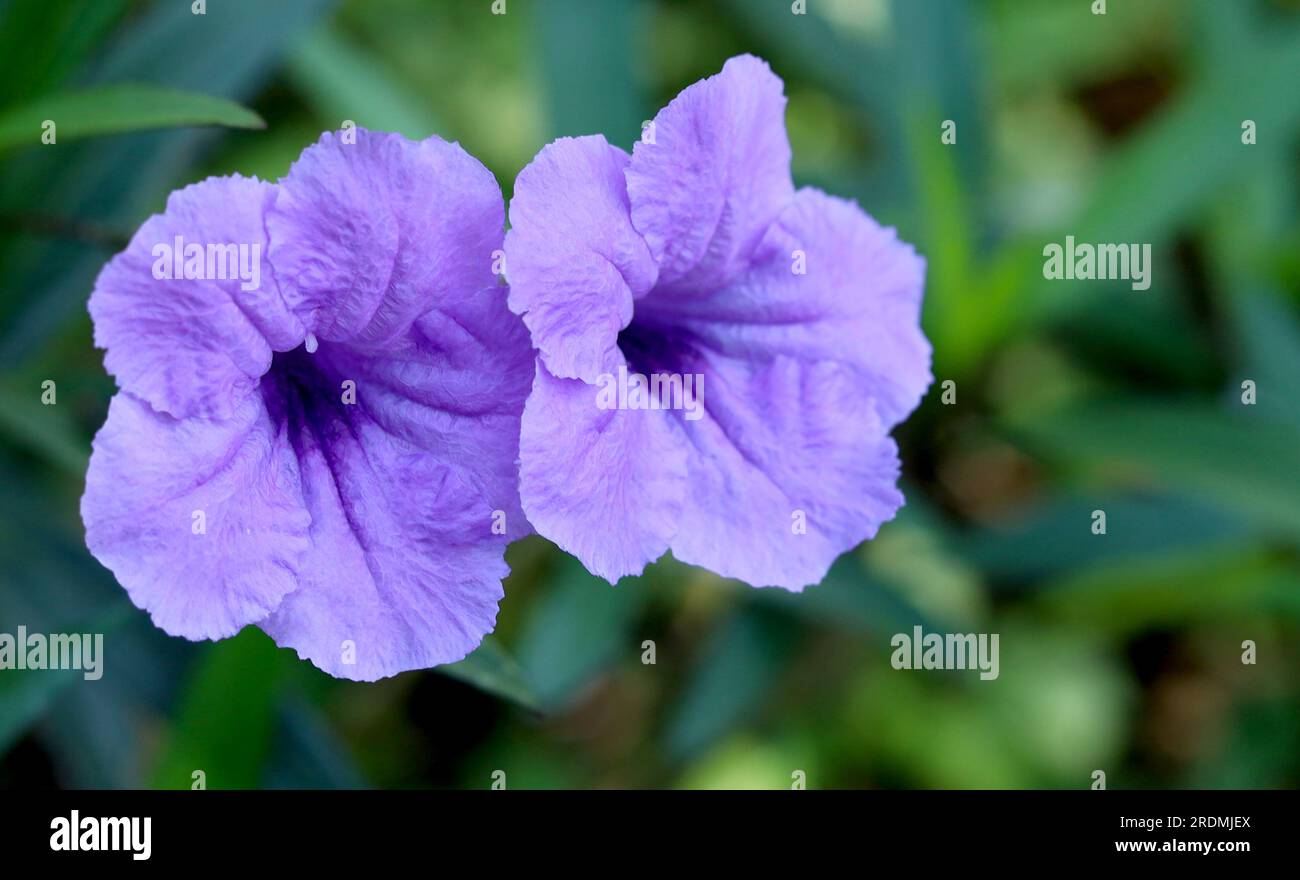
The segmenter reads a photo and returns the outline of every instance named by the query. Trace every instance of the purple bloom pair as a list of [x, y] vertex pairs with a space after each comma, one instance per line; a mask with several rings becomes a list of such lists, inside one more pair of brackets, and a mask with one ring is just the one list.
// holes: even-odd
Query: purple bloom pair
[[630, 157], [598, 136], [556, 140], [518, 176], [504, 247], [509, 293], [494, 274], [503, 247], [502, 199], [490, 172], [456, 145], [359, 131], [322, 137], [277, 185], [237, 177], [212, 179], [179, 191], [102, 272], [90, 303], [98, 344], [121, 388], [95, 444], [82, 509], [90, 548], [165, 631], [190, 638], [224, 638], [252, 622], [332, 675], [367, 680], [463, 658], [494, 625], [507, 542], [534, 528], [612, 582], [671, 550], [678, 558], [751, 583], [799, 589], [820, 579], [836, 556], [872, 535], [900, 506], [897, 450], [888, 433], [918, 402], [929, 382], [929, 347], [918, 326], [924, 262], [853, 204], [791, 184], [782, 85], [763, 62], [742, 55], [661, 110]]

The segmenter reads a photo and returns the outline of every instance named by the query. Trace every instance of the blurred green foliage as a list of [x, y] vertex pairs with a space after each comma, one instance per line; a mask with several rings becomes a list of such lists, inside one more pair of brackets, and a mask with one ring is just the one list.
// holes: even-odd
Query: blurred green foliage
[[[1300, 783], [1300, 150], [1300, 7], [1291, 0], [1112, 0], [1104, 17], [1081, 0], [809, 0], [803, 17], [785, 0], [508, 0], [506, 15], [492, 15], [490, 1], [222, 0], [195, 17], [185, 0], [0, 1], [0, 149], [51, 106], [92, 98], [85, 135], [130, 132], [8, 151], [0, 190], [0, 631], [78, 629], [108, 632], [105, 677], [0, 672], [0, 785], [189, 787], [196, 768], [211, 787], [487, 786], [504, 769], [510, 787], [788, 787], [796, 770], [814, 787], [1085, 787], [1099, 768], [1111, 787], [1290, 787]], [[667, 559], [611, 588], [538, 537], [515, 544], [497, 633], [464, 663], [366, 685], [330, 680], [251, 629], [222, 644], [189, 644], [156, 631], [84, 549], [77, 508], [88, 448], [112, 393], [83, 308], [97, 270], [172, 189], [216, 172], [281, 176], [305, 144], [347, 120], [416, 137], [438, 132], [483, 159], [509, 196], [514, 175], [553, 136], [599, 132], [628, 148], [658, 106], [741, 50], [763, 55], [786, 81], [796, 181], [855, 198], [928, 257], [925, 327], [936, 348], [935, 379], [955, 381], [956, 404], [944, 405], [939, 384], [900, 432], [908, 507], [872, 542], [840, 559], [824, 583], [798, 596], [741, 586]], [[1151, 242], [1155, 283], [1145, 292], [1122, 283], [1043, 281], [1041, 247], [1069, 233], [1084, 241]], [[889, 638], [918, 624], [937, 631], [1001, 633], [1001, 677], [892, 670]], [[57, 381], [58, 406], [39, 404], [43, 380]], [[1092, 534], [1092, 510], [1108, 512], [1107, 535]], [[1258, 403], [1241, 405], [1241, 382], [1257, 382]], [[942, 121], [957, 122], [957, 143], [940, 143]], [[1257, 123], [1258, 143], [1241, 143], [1245, 119]], [[1241, 663], [1244, 640], [1257, 644], [1257, 664]], [[193, 126], [254, 124], [257, 132]], [[139, 97], [165, 88], [168, 103]]]

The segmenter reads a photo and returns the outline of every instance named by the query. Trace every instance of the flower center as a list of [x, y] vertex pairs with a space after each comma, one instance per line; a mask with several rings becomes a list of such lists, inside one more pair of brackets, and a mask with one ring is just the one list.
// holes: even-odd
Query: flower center
[[684, 345], [685, 340], [680, 340], [667, 328], [634, 316], [632, 322], [618, 334], [617, 343], [628, 362], [629, 369], [647, 374], [678, 371], [688, 346]]
[[270, 369], [261, 380], [260, 389], [269, 414], [276, 422], [287, 426], [293, 436], [304, 427], [350, 415], [348, 403], [355, 402], [355, 382], [349, 400], [349, 388], [335, 376], [328, 345], [322, 350], [317, 339], [309, 333], [303, 345], [289, 351], [274, 353]]

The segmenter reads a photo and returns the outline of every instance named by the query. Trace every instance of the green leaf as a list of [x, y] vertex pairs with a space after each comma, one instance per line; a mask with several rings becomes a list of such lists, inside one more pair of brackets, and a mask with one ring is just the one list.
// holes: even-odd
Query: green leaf
[[21, 0], [0, 5], [0, 57], [5, 61], [5, 75], [0, 80], [0, 106], [9, 106], [24, 96], [49, 92], [69, 77], [122, 17], [130, 4], [125, 0], [64, 0], [60, 2], [43, 2], [39, 0]]
[[1300, 436], [1291, 425], [1266, 418], [1243, 406], [1241, 415], [1201, 402], [1172, 403], [1163, 401], [1126, 400], [1082, 405], [1014, 425], [1030, 443], [1072, 464], [1094, 472], [1105, 472], [1156, 483], [1163, 488], [1197, 493], [1258, 522], [1300, 537]]
[[[993, 0], [985, 5], [984, 34], [1000, 83], [1009, 94], [1047, 87], [1066, 89], [1078, 83], [1102, 80], [1131, 65], [1144, 61], [1176, 40], [1180, 20], [1187, 17], [1184, 0], [1142, 0], [1138, 2], [1111, 2], [1105, 16], [1094, 16], [1090, 8], [1092, 1], [1066, 2], [1059, 0]], [[1217, 6], [1243, 6], [1248, 5], [1212, 1]]]
[[[1300, 52], [1300, 29], [1292, 28], [1256, 41], [1252, 51], [1228, 64], [1209, 64], [1164, 109], [1121, 145], [1110, 152], [1079, 213], [1048, 239], [1061, 242], [1067, 233], [1084, 242], [1114, 242], [1160, 243], [1169, 241], [1182, 226], [1194, 220], [1196, 210], [1230, 184], [1238, 184], [1278, 155], [1285, 155], [1300, 124], [1300, 89], [1294, 88], [1294, 60]], [[1063, 283], [1043, 280], [1043, 238], [1018, 244], [1011, 279], [1014, 287], [1024, 287], [1030, 296], [1023, 317], [1032, 321], [1073, 313], [1092, 288], [1085, 282]], [[1246, 145], [1241, 142], [1243, 119], [1251, 119], [1257, 124], [1258, 144]]]
[[357, 789], [366, 787], [365, 780], [349, 753], [347, 748], [317, 708], [298, 696], [291, 694], [281, 701], [277, 713], [277, 735], [263, 780], [265, 787], [276, 789]]
[[891, 648], [881, 642], [882, 662], [865, 665], [850, 706], [841, 719], [846, 744], [854, 755], [867, 755], [897, 786], [933, 788], [1013, 788], [1085, 786], [1091, 768], [1108, 765], [1124, 748], [1128, 689], [1124, 674], [1102, 641], [1061, 628], [1048, 630], [1005, 616], [991, 626], [1000, 638], [999, 678], [983, 682], [975, 670], [952, 671], [941, 677], [894, 670], [885, 661]]
[[[931, 0], [923, 5], [908, 0], [894, 0], [888, 14], [894, 36], [891, 66], [900, 71], [900, 92], [894, 96], [903, 119], [924, 121], [920, 140], [909, 131], [908, 158], [919, 145], [939, 145], [943, 152], [955, 157], [964, 191], [983, 196], [984, 177], [990, 165], [985, 128], [987, 115], [982, 104], [984, 68], [978, 64], [975, 18], [970, 0]], [[954, 143], [942, 145], [939, 136], [942, 121], [953, 120], [958, 135]], [[926, 186], [921, 169], [914, 168], [915, 187]], [[964, 210], [966, 206], [957, 200], [953, 209]], [[976, 198], [975, 207], [983, 206], [984, 199]]]
[[199, 662], [181, 700], [172, 732], [152, 777], [155, 788], [191, 788], [194, 771], [203, 772], [208, 789], [246, 789], [258, 786], [270, 749], [275, 726], [275, 711], [280, 682], [292, 658], [259, 630], [250, 626], [236, 637], [215, 643]]
[[891, 584], [863, 570], [856, 553], [841, 556], [820, 583], [800, 593], [793, 593], [778, 589], [753, 590], [752, 602], [780, 609], [794, 618], [800, 618], [819, 625], [872, 633], [893, 632], [921, 623], [928, 629], [938, 628], [930, 615], [915, 606]]
[[704, 749], [756, 712], [787, 665], [787, 660], [796, 642], [796, 627], [784, 616], [759, 605], [738, 609], [719, 626], [699, 662], [694, 675], [672, 714], [666, 736], [666, 748], [673, 759], [684, 760]]
[[639, 579], [625, 578], [616, 587], [588, 573], [576, 559], [564, 557], [550, 574], [546, 588], [548, 592], [533, 610], [518, 644], [518, 656], [530, 684], [543, 706], [550, 708], [563, 704], [582, 687], [614, 663], [621, 651], [633, 651], [639, 643], [628, 635], [628, 627], [646, 591]]
[[1099, 625], [1115, 632], [1126, 633], [1152, 627], [1184, 626], [1197, 622], [1222, 623], [1232, 618], [1241, 619], [1263, 613], [1300, 617], [1300, 576], [1288, 562], [1258, 548], [1198, 548], [1182, 553], [1148, 556], [1097, 567], [1057, 581], [1038, 594], [1044, 605], [1074, 624]]
[[1249, 3], [1223, 3], [1218, 0], [1194, 0], [1190, 14], [1199, 51], [1193, 53], [1201, 63], [1221, 69], [1229, 69], [1252, 51], [1252, 19], [1254, 11]]
[[80, 479], [85, 475], [90, 446], [81, 439], [67, 417], [66, 409], [53, 405], [44, 405], [40, 402], [41, 388], [34, 387], [20, 395], [8, 383], [0, 384], [0, 434], [14, 444], [40, 456], [68, 475]]
[[[1286, 150], [1300, 122], [1300, 89], [1295, 88], [1295, 60], [1300, 50], [1300, 33], [1293, 28], [1279, 38], [1258, 44], [1255, 50], [1231, 66], [1215, 68], [1197, 82], [1166, 111], [1114, 153], [1072, 231], [1080, 241], [1147, 242], [1164, 239], [1210, 192], [1250, 167], [1253, 151]], [[1241, 143], [1242, 119], [1254, 119], [1260, 135], [1256, 146]]]
[[[1052, 497], [1008, 522], [961, 533], [952, 540], [956, 549], [989, 577], [1003, 581], [1030, 582], [1104, 564], [1140, 559], [1145, 556], [1207, 546], [1238, 543], [1250, 533], [1248, 524], [1212, 505], [1184, 495], [1135, 496], [1110, 494], [1092, 497], [1074, 494], [1064, 494]], [[1091, 535], [1091, 511], [1099, 509], [1106, 511], [1108, 534], [1103, 538]]]
[[[4, 754], [10, 746], [46, 713], [67, 688], [74, 686], [77, 681], [85, 681], [85, 671], [80, 669], [58, 669], [54, 670], [5, 670], [0, 676], [0, 755]], [[129, 604], [122, 602], [94, 622], [85, 626], [59, 627], [58, 632], [104, 634], [118, 630], [134, 611]], [[43, 630], [39, 625], [35, 628], [28, 626], [29, 631]], [[100, 656], [100, 664], [105, 663], [105, 658]]]
[[88, 137], [154, 129], [210, 125], [252, 129], [265, 127], [264, 121], [254, 112], [223, 98], [149, 85], [140, 84], [103, 86], [46, 96], [0, 114], [0, 150], [41, 145], [46, 120], [56, 125], [56, 144]]
[[[737, 19], [760, 40], [764, 48], [770, 47], [780, 58], [772, 60], [793, 65], [829, 90], [855, 103], [882, 126], [884, 135], [892, 140], [891, 148], [904, 146], [891, 127], [901, 98], [899, 69], [884, 52], [851, 37], [819, 15], [813, 14], [792, 18], [790, 0], [727, 0], [726, 5]], [[882, 24], [889, 17], [886, 10], [869, 17]]]
[[476, 650], [459, 662], [438, 667], [437, 671], [462, 681], [485, 692], [502, 698], [529, 709], [539, 709], [540, 705], [521, 668], [515, 660], [493, 636], [487, 636]]
[[653, 115], [642, 98], [634, 70], [635, 54], [626, 48], [633, 42], [638, 24], [635, 4], [626, 0], [607, 0], [594, 4], [581, 0], [548, 0], [535, 6], [532, 13], [538, 28], [543, 82], [547, 105], [547, 138], [603, 133], [611, 143], [628, 149], [640, 136], [642, 123]]
[[1176, 281], [1149, 296], [1138, 296], [1126, 285], [1100, 287], [1073, 312], [1051, 323], [1051, 330], [1076, 363], [1095, 376], [1107, 376], [1124, 382], [1136, 372], [1177, 387], [1206, 387], [1219, 382], [1219, 359], [1211, 344], [1210, 334], [1186, 306], [1186, 295]]
[[289, 58], [288, 72], [295, 86], [320, 117], [331, 121], [331, 127], [338, 128], [346, 118], [365, 128], [383, 131], [395, 131], [413, 139], [421, 139], [437, 132], [440, 128], [427, 100], [389, 70], [382, 57], [357, 44], [337, 28], [322, 27], [304, 39]]
[[[1256, 381], [1257, 407], [1261, 413], [1287, 420], [1300, 427], [1300, 409], [1296, 406], [1300, 398], [1300, 325], [1293, 310], [1286, 308], [1277, 297], [1253, 290], [1233, 300], [1245, 356], [1245, 374], [1234, 377], [1239, 380], [1250, 379]], [[1239, 382], [1229, 392], [1239, 399], [1241, 390]]]
[[34, 671], [7, 670], [0, 677], [0, 754], [4, 753], [28, 728], [48, 710], [57, 696], [83, 674], [80, 670], [63, 669]]
[[937, 107], [920, 104], [908, 109], [906, 127], [920, 213], [927, 261], [927, 294], [925, 302], [925, 325], [934, 340], [938, 375], [960, 374], [968, 369], [994, 333], [1008, 319], [1011, 289], [1003, 290], [1008, 295], [996, 298], [989, 296], [975, 268], [970, 202], [958, 168], [957, 155], [941, 143], [938, 134], [942, 117]]
[[1300, 774], [1300, 754], [1295, 747], [1295, 731], [1300, 730], [1300, 709], [1290, 691], [1277, 696], [1268, 695], [1251, 698], [1230, 722], [1232, 729], [1222, 734], [1227, 741], [1221, 751], [1207, 750], [1198, 758], [1185, 787], [1194, 790], [1206, 789], [1263, 790], [1278, 788], [1278, 779], [1293, 779]]

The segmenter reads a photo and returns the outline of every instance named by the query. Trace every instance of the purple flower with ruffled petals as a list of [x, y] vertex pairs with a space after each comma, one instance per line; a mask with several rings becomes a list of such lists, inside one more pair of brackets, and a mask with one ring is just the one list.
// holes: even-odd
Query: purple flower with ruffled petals
[[719, 74], [690, 86], [657, 115], [630, 156], [598, 136], [561, 139], [545, 147], [517, 179], [505, 245], [511, 309], [523, 316], [539, 354], [521, 433], [521, 497], [536, 530], [579, 558], [589, 570], [610, 580], [639, 572], [668, 549], [679, 559], [754, 584], [798, 589], [820, 580], [838, 554], [871, 537], [901, 506], [898, 453], [888, 432], [915, 408], [930, 381], [930, 346], [918, 326], [925, 262], [851, 202], [792, 185], [782, 83], [759, 58], [743, 56], [729, 60]]
[[101, 272], [90, 301], [96, 341], [120, 387], [94, 445], [82, 507], [89, 548], [164, 631], [191, 639], [222, 639], [253, 623], [333, 676], [367, 680], [461, 659], [493, 628], [502, 590], [504, 544], [529, 530], [518, 503], [516, 467], [520, 416], [534, 361], [525, 329], [505, 306], [505, 290], [492, 270], [503, 236], [503, 198], [491, 173], [456, 144], [353, 130], [320, 137], [278, 185], [240, 177], [211, 178], [176, 192]]

